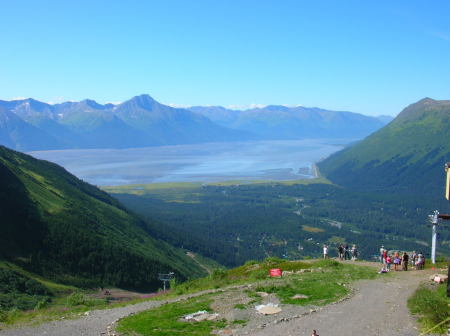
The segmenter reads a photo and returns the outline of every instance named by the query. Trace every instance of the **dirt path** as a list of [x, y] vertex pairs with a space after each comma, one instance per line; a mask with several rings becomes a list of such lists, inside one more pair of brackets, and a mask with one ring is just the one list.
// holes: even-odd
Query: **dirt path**
[[339, 304], [327, 306], [317, 312], [286, 322], [277, 323], [273, 322], [258, 330], [246, 332], [250, 335], [287, 335], [310, 336], [313, 329], [317, 330], [318, 334], [322, 336], [338, 335], [387, 336], [415, 336], [419, 335], [415, 320], [410, 315], [406, 304], [408, 298], [422, 281], [426, 280], [429, 271], [409, 271], [407, 272], [396, 272], [393, 276], [372, 280], [359, 281], [355, 285], [355, 293], [352, 298]]
[[[264, 319], [263, 327], [258, 320], [241, 329], [233, 331], [234, 335], [283, 335], [290, 336], [310, 335], [312, 330], [317, 329], [320, 336], [336, 335], [391, 336], [415, 336], [419, 334], [414, 320], [409, 314], [406, 304], [407, 299], [422, 281], [426, 279], [431, 271], [413, 271], [409, 272], [397, 272], [391, 276], [382, 277], [376, 280], [366, 280], [355, 283], [355, 293], [353, 297], [338, 304], [332, 304], [312, 313], [285, 321], [281, 321], [279, 316], [273, 315]], [[67, 319], [50, 322], [34, 327], [24, 327], [0, 331], [0, 336], [37, 336], [41, 335], [52, 336], [91, 336], [108, 335], [107, 331], [112, 322], [131, 314], [159, 306], [165, 303], [177, 301], [206, 293], [215, 292], [224, 290], [210, 290], [166, 301], [149, 301], [123, 307], [105, 310], [93, 310], [88, 315], [75, 319]], [[305, 307], [290, 306], [294, 310], [286, 309], [284, 313], [294, 316], [305, 311]], [[240, 289], [247, 286], [234, 286], [231, 288]]]
[[200, 267], [205, 270], [208, 274], [212, 274], [212, 273], [211, 269], [206, 266], [199, 261], [196, 257], [194, 253], [190, 252], [187, 252], [186, 255], [193, 259], [199, 266]]

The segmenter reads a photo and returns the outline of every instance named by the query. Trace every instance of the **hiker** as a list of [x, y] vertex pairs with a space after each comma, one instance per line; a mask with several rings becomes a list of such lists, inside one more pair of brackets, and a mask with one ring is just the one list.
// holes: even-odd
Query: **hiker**
[[383, 258], [384, 254], [384, 245], [382, 245], [380, 249], [380, 263], [384, 264], [384, 256]]
[[313, 331], [311, 335], [312, 336], [319, 336], [319, 333], [318, 335], [316, 330], [313, 330]]
[[352, 254], [352, 260], [355, 261], [357, 259], [358, 253], [356, 246], [357, 245], [353, 245], [351, 250]]
[[395, 252], [394, 255], [394, 261], [393, 259], [394, 265], [394, 270], [397, 271], [398, 271], [398, 266], [400, 265], [400, 261], [401, 261], [399, 257], [399, 253], [397, 252]]
[[413, 268], [416, 269], [417, 254], [416, 251], [413, 251], [411, 258], [411, 263]]
[[424, 262], [425, 264], [424, 256], [422, 252], [419, 252], [418, 256], [417, 254], [416, 269], [419, 270], [420, 270], [424, 268]]
[[391, 261], [392, 261], [390, 256], [388, 255], [385, 260], [386, 264], [386, 269], [389, 273], [391, 266]]
[[383, 255], [383, 263], [386, 264], [386, 260], [388, 256], [387, 254], [387, 250], [385, 249], [384, 248]]
[[328, 253], [328, 247], [325, 243], [323, 246], [323, 257], [324, 259], [328, 259], [329, 258]]
[[342, 261], [344, 257], [344, 248], [342, 244], [340, 244], [338, 248], [339, 258]]
[[344, 259], [346, 260], [350, 260], [350, 253], [348, 244], [347, 243], [344, 247]]
[[407, 271], [408, 270], [408, 266], [409, 256], [405, 251], [402, 257], [402, 269], [403, 271]]

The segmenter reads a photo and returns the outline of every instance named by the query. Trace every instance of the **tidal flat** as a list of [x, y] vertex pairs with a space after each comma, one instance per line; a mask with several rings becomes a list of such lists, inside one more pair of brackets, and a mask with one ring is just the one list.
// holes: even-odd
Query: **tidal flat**
[[41, 151], [29, 152], [32, 156], [59, 164], [78, 177], [92, 184], [100, 186], [151, 183], [178, 182], [212, 182], [232, 180], [269, 180], [282, 181], [314, 178], [315, 174], [312, 165], [340, 149], [355, 139], [307, 139], [301, 140], [267, 141], [212, 143], [124, 149], [82, 149]]

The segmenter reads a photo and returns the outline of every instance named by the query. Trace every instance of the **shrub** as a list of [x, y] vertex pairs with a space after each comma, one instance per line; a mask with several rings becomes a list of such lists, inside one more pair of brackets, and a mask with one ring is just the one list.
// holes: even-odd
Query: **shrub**
[[78, 292], [74, 292], [69, 296], [67, 298], [67, 305], [72, 306], [77, 306], [81, 305], [88, 306], [92, 306], [106, 304], [107, 300], [89, 298], [82, 293]]
[[212, 279], [216, 280], [220, 279], [224, 279], [227, 275], [227, 274], [226, 270], [222, 269], [214, 269], [214, 270], [210, 276]]

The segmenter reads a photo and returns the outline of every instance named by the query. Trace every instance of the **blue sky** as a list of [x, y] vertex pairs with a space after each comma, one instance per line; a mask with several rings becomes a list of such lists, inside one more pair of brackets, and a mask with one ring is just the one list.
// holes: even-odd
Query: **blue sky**
[[8, 100], [20, 97], [28, 97], [54, 102], [91, 98], [101, 102], [120, 102], [140, 93], [148, 93], [160, 102], [179, 105], [217, 105], [243, 107], [253, 104], [279, 104], [313, 106], [339, 110], [346, 110], [372, 115], [386, 114], [395, 115], [405, 106], [426, 96], [437, 99], [450, 99], [450, 1], [299, 1], [231, 1], [220, 0], [150, 1], [14, 1], [0, 0], [1, 15], [0, 24], [0, 99]]

